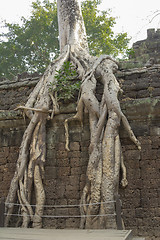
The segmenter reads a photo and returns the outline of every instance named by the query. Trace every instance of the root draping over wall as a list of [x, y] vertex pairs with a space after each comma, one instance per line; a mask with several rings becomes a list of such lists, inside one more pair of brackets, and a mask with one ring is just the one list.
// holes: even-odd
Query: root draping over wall
[[[61, 53], [59, 57], [51, 63], [29, 97], [25, 106], [20, 106], [30, 120], [30, 122], [24, 134], [21, 145], [15, 173], [11, 183], [8, 195], [6, 201], [6, 213], [5, 226], [9, 225], [10, 216], [13, 211], [13, 205], [17, 198], [21, 205], [19, 210], [22, 216], [22, 226], [27, 227], [31, 222], [33, 227], [42, 227], [42, 222], [43, 208], [45, 201], [45, 194], [43, 184], [43, 178], [45, 174], [44, 167], [46, 156], [46, 121], [58, 113], [58, 105], [55, 95], [49, 92], [49, 84], [52, 84], [54, 92], [56, 92], [56, 81], [55, 77], [56, 72], [60, 70], [66, 61], [71, 61], [76, 68], [81, 84], [76, 115], [70, 118], [65, 120], [66, 138], [66, 150], [69, 151], [69, 135], [68, 122], [76, 119], [80, 121], [83, 128], [83, 112], [88, 110], [90, 129], [90, 141], [88, 166], [86, 176], [86, 184], [83, 191], [81, 199], [81, 207], [80, 211], [83, 216], [81, 220], [81, 228], [117, 228], [115, 213], [115, 198], [118, 193], [120, 166], [123, 172], [121, 183], [124, 187], [127, 185], [126, 172], [123, 159], [119, 134], [119, 128], [121, 120], [131, 139], [137, 146], [140, 150], [140, 144], [132, 131], [127, 119], [121, 110], [118, 98], [118, 94], [120, 90], [119, 84], [115, 77], [114, 73], [118, 67], [117, 63], [109, 56], [94, 57], [89, 54], [87, 45], [84, 25], [80, 10], [80, 6], [77, 0], [70, 0], [64, 1], [58, 0], [58, 9]], [[96, 87], [98, 81], [103, 85], [103, 92], [101, 100], [98, 100], [96, 96]], [[31, 205], [33, 190], [35, 191], [36, 208], [32, 209]], [[94, 203], [100, 203], [98, 206]], [[91, 215], [95, 217], [86, 217]]]

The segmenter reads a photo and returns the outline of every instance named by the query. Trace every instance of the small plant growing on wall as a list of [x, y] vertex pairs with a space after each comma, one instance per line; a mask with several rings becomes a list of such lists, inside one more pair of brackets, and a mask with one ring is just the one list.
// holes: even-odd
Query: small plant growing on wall
[[81, 82], [77, 80], [78, 76], [75, 66], [69, 61], [65, 61], [61, 69], [57, 71], [56, 72], [55, 76], [54, 76], [56, 80], [56, 89], [55, 87], [55, 83], [51, 83], [51, 81], [49, 85], [49, 90], [52, 94], [56, 96], [58, 102], [64, 100], [64, 102], [73, 98], [74, 98], [75, 94], [80, 88]]

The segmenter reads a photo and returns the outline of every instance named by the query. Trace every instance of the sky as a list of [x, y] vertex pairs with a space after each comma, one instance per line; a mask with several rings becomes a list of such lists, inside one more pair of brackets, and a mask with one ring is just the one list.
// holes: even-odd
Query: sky
[[[156, 28], [154, 29], [160, 28], [160, 0], [151, 0], [153, 1], [147, 0], [103, 0], [100, 9], [103, 10], [111, 9], [112, 11], [111, 16], [116, 17], [116, 24], [114, 28], [115, 33], [127, 32], [129, 37], [131, 37], [131, 41], [130, 46], [134, 42], [145, 39], [147, 36], [147, 29], [150, 28]], [[0, 22], [5, 19], [8, 22], [15, 23], [19, 23], [22, 16], [26, 17], [26, 18], [30, 16], [31, 8], [31, 4], [33, 0], [0, 0]], [[152, 20], [152, 19], [157, 13], [158, 10], [159, 15]], [[0, 28], [0, 33], [2, 32], [3, 28]]]

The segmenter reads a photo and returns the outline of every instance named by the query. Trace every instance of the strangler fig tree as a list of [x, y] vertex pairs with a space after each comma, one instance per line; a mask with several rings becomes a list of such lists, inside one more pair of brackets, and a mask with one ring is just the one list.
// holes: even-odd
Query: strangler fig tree
[[[42, 222], [43, 208], [45, 201], [45, 193], [43, 183], [43, 178], [45, 174], [44, 166], [46, 158], [46, 122], [59, 112], [56, 95], [56, 80], [55, 75], [62, 67], [66, 61], [71, 61], [76, 68], [81, 84], [76, 115], [65, 120], [66, 140], [66, 151], [69, 151], [69, 135], [68, 122], [76, 119], [80, 121], [83, 127], [83, 114], [84, 110], [88, 111], [90, 128], [90, 141], [88, 165], [86, 175], [86, 183], [81, 198], [81, 206], [80, 211], [82, 216], [81, 221], [81, 228], [117, 228], [115, 213], [115, 197], [118, 192], [120, 166], [122, 169], [122, 185], [126, 186], [127, 182], [126, 175], [126, 170], [124, 165], [119, 134], [119, 127], [122, 122], [131, 139], [137, 146], [140, 150], [140, 144], [133, 133], [126, 117], [121, 110], [120, 104], [117, 97], [120, 90], [119, 84], [114, 74], [118, 67], [117, 62], [106, 54], [98, 57], [89, 55], [86, 33], [81, 11], [80, 2], [77, 0], [57, 0], [59, 33], [60, 56], [50, 64], [30, 95], [25, 105], [20, 107], [30, 120], [29, 124], [24, 133], [21, 144], [15, 172], [10, 187], [6, 201], [6, 213], [5, 226], [9, 225], [10, 217], [13, 211], [14, 204], [17, 198], [20, 204], [20, 212], [23, 217], [22, 226], [27, 228], [31, 221], [33, 227], [42, 227]], [[96, 86], [98, 81], [103, 85], [103, 92], [100, 102], [96, 96]], [[33, 210], [31, 203], [33, 187], [36, 199], [36, 208]], [[48, 84], [52, 84], [53, 92], [49, 91]]]

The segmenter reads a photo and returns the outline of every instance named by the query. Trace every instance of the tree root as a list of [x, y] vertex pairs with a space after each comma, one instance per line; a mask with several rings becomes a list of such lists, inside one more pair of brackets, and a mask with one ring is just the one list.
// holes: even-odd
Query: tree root
[[[5, 226], [7, 227], [9, 223], [17, 196], [20, 204], [19, 211], [23, 218], [22, 227], [28, 227], [29, 223], [33, 222], [32, 226], [38, 228], [42, 228], [42, 222], [43, 208], [45, 201], [45, 194], [43, 186], [44, 172], [44, 166], [46, 155], [46, 122], [50, 113], [51, 113], [52, 118], [54, 114], [58, 114], [58, 108], [54, 98], [49, 93], [48, 86], [50, 82], [56, 85], [55, 77], [54, 79], [55, 72], [59, 70], [62, 66], [64, 62], [68, 60], [69, 56], [70, 47], [67, 45], [60, 57], [53, 62], [48, 68], [45, 73], [40, 80], [34, 90], [30, 95], [28, 100], [25, 106], [20, 106], [15, 109], [24, 109], [26, 115], [30, 118], [30, 122], [23, 136], [18, 159], [14, 176], [11, 182], [10, 187], [6, 201], [6, 211]], [[32, 209], [31, 204], [31, 197], [33, 189], [32, 189], [34, 185], [36, 201], [36, 206], [35, 210]], [[49, 110], [50, 104], [50, 97], [52, 102], [53, 110]]]
[[[90, 134], [89, 158], [87, 170], [87, 181], [82, 194], [80, 211], [82, 216], [80, 227], [83, 228], [116, 228], [117, 226], [115, 214], [115, 196], [118, 194], [120, 166], [122, 169], [122, 178], [121, 183], [123, 187], [126, 187], [128, 183], [126, 177], [126, 170], [123, 159], [119, 135], [119, 128], [121, 120], [131, 139], [137, 146], [140, 150], [140, 143], [136, 138], [129, 124], [127, 119], [121, 110], [119, 102], [117, 97], [120, 90], [119, 84], [114, 75], [115, 70], [118, 69], [117, 63], [111, 58], [107, 56], [102, 56], [97, 59], [88, 57], [88, 68], [84, 68], [80, 65], [80, 70], [82, 78], [82, 82], [76, 115], [70, 118], [65, 120], [66, 140], [66, 149], [69, 150], [69, 141], [68, 122], [76, 119], [83, 123], [83, 112], [85, 108], [89, 111]], [[97, 80], [104, 84], [104, 90], [101, 102], [98, 101], [95, 95]], [[79, 65], [78, 62], [84, 62], [84, 56], [81, 50], [81, 55], [74, 57], [73, 62], [76, 57], [75, 63]], [[98, 215], [105, 215], [102, 217], [98, 217]], [[94, 215], [94, 217], [90, 217], [90, 215]]]
[[[90, 135], [89, 158], [87, 170], [87, 180], [82, 194], [80, 211], [82, 216], [80, 228], [116, 228], [115, 207], [115, 196], [118, 192], [120, 166], [122, 169], [122, 179], [121, 183], [124, 188], [127, 185], [126, 170], [123, 159], [119, 134], [119, 128], [121, 119], [131, 139], [137, 146], [140, 150], [140, 144], [132, 131], [127, 119], [121, 110], [119, 102], [117, 97], [120, 90], [119, 84], [114, 76], [114, 72], [118, 67], [115, 61], [108, 56], [103, 56], [96, 58], [89, 55], [87, 51], [76, 45], [69, 46], [67, 45], [60, 57], [51, 64], [46, 71], [29, 97], [25, 106], [20, 106], [16, 109], [23, 109], [26, 115], [30, 118], [30, 122], [24, 134], [21, 145], [15, 173], [11, 183], [6, 202], [6, 213], [5, 226], [8, 226], [17, 195], [20, 205], [20, 211], [23, 218], [22, 226], [27, 227], [31, 221], [32, 226], [38, 228], [42, 227], [42, 222], [43, 208], [45, 201], [45, 194], [43, 186], [44, 170], [44, 166], [46, 155], [46, 130], [45, 126], [48, 119], [52, 119], [54, 115], [60, 113], [56, 99], [48, 89], [48, 84], [51, 83], [56, 87], [55, 73], [61, 68], [64, 62], [70, 59], [77, 68], [78, 73], [82, 81], [78, 102], [76, 115], [66, 120], [64, 124], [66, 133], [66, 148], [69, 152], [69, 134], [68, 123], [73, 120], [78, 120], [83, 128], [83, 118], [84, 108], [89, 112]], [[100, 103], [96, 97], [96, 89], [97, 81], [100, 81], [104, 86], [103, 96]], [[34, 211], [31, 206], [31, 197], [34, 186], [36, 201], [36, 207]], [[52, 110], [49, 109], [52, 103]]]

